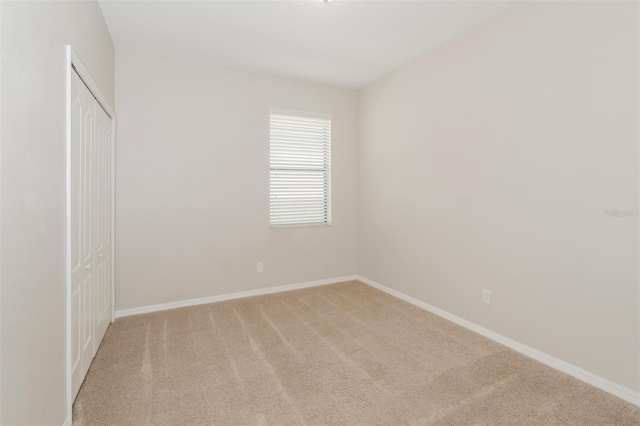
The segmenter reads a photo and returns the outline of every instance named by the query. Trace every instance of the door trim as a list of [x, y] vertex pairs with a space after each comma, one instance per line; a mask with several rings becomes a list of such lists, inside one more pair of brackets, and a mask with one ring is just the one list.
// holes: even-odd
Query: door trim
[[112, 120], [111, 172], [111, 243], [111, 279], [109, 284], [111, 291], [111, 322], [115, 321], [115, 167], [116, 115], [112, 107], [102, 93], [89, 72], [72, 46], [66, 44], [66, 165], [66, 288], [66, 374], [67, 396], [67, 415], [66, 422], [71, 422], [73, 401], [72, 388], [72, 368], [71, 361], [72, 351], [71, 344], [72, 340], [71, 319], [72, 302], [71, 261], [71, 95], [72, 73], [76, 72], [100, 105]]

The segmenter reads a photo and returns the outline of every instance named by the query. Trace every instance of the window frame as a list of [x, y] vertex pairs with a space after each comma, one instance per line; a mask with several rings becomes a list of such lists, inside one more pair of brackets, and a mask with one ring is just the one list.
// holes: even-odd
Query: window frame
[[[301, 228], [328, 227], [332, 225], [332, 147], [333, 125], [333, 118], [332, 114], [320, 113], [278, 108], [269, 108], [269, 229], [274, 230], [282, 229]], [[272, 196], [271, 179], [273, 170], [287, 170], [281, 169], [273, 168], [271, 164], [272, 148], [272, 143], [271, 120], [274, 115], [324, 120], [328, 121], [329, 131], [328, 144], [327, 148], [328, 152], [328, 167], [326, 166], [322, 169], [325, 174], [324, 182], [325, 190], [324, 194], [326, 214], [326, 221], [322, 222], [294, 223], [288, 223], [276, 224], [272, 223], [271, 208]], [[307, 170], [314, 170], [310, 168]]]

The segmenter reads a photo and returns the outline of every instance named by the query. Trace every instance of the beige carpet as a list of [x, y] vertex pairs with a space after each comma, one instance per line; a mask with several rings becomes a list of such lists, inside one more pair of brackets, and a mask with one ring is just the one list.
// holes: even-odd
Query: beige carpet
[[396, 424], [498, 425], [529, 424], [640, 425], [640, 409], [606, 393], [545, 366], [467, 330], [358, 282], [350, 282], [290, 292], [124, 318], [111, 325], [73, 407], [74, 424], [91, 425], [296, 424], [345, 424], [349, 425]]

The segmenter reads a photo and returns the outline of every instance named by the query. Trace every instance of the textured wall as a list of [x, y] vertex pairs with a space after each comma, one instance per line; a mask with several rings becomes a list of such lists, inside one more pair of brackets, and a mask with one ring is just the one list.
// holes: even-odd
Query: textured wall
[[[116, 57], [117, 126], [116, 187], [116, 310], [356, 274], [356, 175], [357, 101], [355, 92], [157, 57], [118, 50]], [[273, 107], [332, 114], [332, 226], [269, 230], [269, 107]], [[264, 273], [256, 273], [256, 264], [264, 261]]]
[[108, 100], [114, 103], [114, 48], [97, 2], [3, 2], [1, 6], [1, 98], [0, 135], [2, 143], [0, 152], [1, 212], [1, 259], [0, 268], [1, 290], [1, 413], [0, 424], [63, 424], [66, 414], [66, 286], [65, 282], [66, 222], [66, 43], [73, 46]]
[[[639, 334], [638, 217], [606, 217], [605, 210], [638, 209], [638, 3], [629, 2], [522, 2], [467, 33], [438, 47], [363, 89], [360, 94], [359, 191], [359, 274], [580, 367], [630, 389], [639, 390]], [[492, 290], [492, 305], [481, 303], [482, 288]]]

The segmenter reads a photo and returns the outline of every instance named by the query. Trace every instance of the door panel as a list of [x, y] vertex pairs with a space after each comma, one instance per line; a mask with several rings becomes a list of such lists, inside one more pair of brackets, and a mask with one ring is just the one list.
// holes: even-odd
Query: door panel
[[97, 156], [96, 160], [95, 181], [96, 201], [95, 205], [96, 215], [96, 286], [97, 292], [96, 299], [96, 315], [95, 319], [96, 335], [96, 346], [100, 343], [110, 322], [111, 309], [110, 272], [109, 274], [111, 251], [110, 237], [111, 231], [111, 168], [110, 157], [112, 140], [111, 135], [111, 120], [101, 107], [97, 106], [96, 110], [97, 124], [96, 150]]
[[72, 348], [71, 355], [73, 396], [77, 393], [93, 356], [93, 337], [91, 316], [92, 272], [93, 260], [91, 243], [92, 231], [91, 204], [92, 200], [91, 177], [91, 142], [93, 138], [95, 118], [95, 100], [77, 74], [72, 73], [71, 96], [72, 101], [70, 169], [71, 175], [71, 255], [72, 265], [71, 269], [72, 295]]
[[81, 345], [82, 315], [81, 284], [74, 281], [71, 302], [71, 335], [71, 358], [72, 380], [72, 385], [73, 399], [76, 396], [84, 377], [81, 370]]
[[75, 398], [111, 320], [111, 207], [111, 120], [76, 73], [72, 71], [71, 82], [71, 135], [70, 158], [70, 216], [71, 306], [71, 349], [72, 393]]
[[71, 280], [71, 348], [72, 390], [74, 399], [82, 381], [80, 362], [81, 302], [81, 284], [84, 274], [81, 263], [82, 233], [83, 226], [82, 221], [82, 188], [81, 151], [83, 128], [83, 107], [81, 99], [77, 92], [77, 77], [73, 72], [71, 83], [70, 138], [71, 142], [70, 149], [70, 217], [70, 230], [71, 236], [70, 240]]

